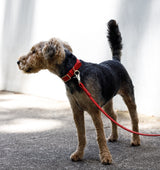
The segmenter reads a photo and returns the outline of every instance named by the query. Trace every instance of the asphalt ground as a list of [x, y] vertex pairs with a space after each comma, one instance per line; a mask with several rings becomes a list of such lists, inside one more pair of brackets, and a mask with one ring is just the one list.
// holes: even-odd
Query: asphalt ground
[[[69, 157], [71, 153], [75, 151], [77, 143], [77, 136], [74, 122], [72, 117], [72, 113], [68, 102], [58, 101], [51, 99], [9, 92], [0, 92], [0, 170], [61, 170], [65, 169], [70, 170], [103, 170], [107, 169], [112, 170], [118, 169], [125, 170], [138, 170], [142, 169], [147, 170], [160, 170], [160, 137], [141, 137], [141, 146], [137, 147], [131, 147], [130, 144], [131, 134], [119, 128], [119, 138], [118, 142], [112, 143], [108, 142], [108, 146], [112, 155], [113, 161], [112, 165], [103, 165], [100, 163], [98, 145], [96, 139], [96, 134], [94, 126], [90, 117], [86, 112], [85, 115], [86, 132], [87, 140], [87, 145], [85, 151], [84, 159], [79, 162], [72, 162]], [[160, 133], [160, 117], [140, 115], [140, 131], [146, 133]], [[126, 127], [131, 128], [130, 119], [127, 112], [118, 112], [118, 121]], [[102, 115], [106, 136], [109, 136], [111, 130], [109, 120]]]

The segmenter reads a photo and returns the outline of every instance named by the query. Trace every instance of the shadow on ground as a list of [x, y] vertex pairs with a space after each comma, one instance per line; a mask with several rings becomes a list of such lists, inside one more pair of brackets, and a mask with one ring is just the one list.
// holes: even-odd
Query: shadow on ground
[[[72, 162], [69, 158], [70, 154], [76, 149], [77, 139], [76, 131], [71, 112], [70, 107], [68, 102], [59, 102], [49, 99], [26, 95], [4, 92], [0, 92], [0, 169], [39, 169], [37, 170], [45, 169], [50, 170], [56, 169], [61, 170], [65, 169], [74, 170], [79, 169], [94, 170], [101, 169], [99, 170], [108, 169], [136, 169], [134, 170], [143, 169], [160, 169], [160, 142], [159, 137], [141, 137], [142, 145], [139, 147], [130, 147], [130, 139], [131, 135], [123, 130], [119, 129], [119, 141], [115, 143], [107, 143], [113, 158], [113, 165], [102, 165], [99, 160], [98, 149], [94, 127], [90, 117], [87, 113], [85, 117], [87, 141], [87, 146], [85, 152], [84, 160], [80, 162]], [[151, 133], [160, 133], [160, 118], [156, 118], [152, 116], [145, 117], [143, 114], [140, 118], [141, 130], [142, 132]], [[130, 128], [130, 120], [127, 113], [119, 113], [119, 122]], [[110, 122], [103, 116], [102, 116], [105, 128], [106, 136], [109, 136], [110, 130]]]

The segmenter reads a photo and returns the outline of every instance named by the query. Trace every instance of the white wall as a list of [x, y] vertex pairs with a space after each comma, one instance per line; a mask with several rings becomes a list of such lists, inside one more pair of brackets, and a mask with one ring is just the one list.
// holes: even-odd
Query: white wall
[[[158, 74], [160, 71], [159, 65], [160, 61], [159, 53], [158, 53], [160, 41], [160, 24], [159, 20], [160, 16], [160, 1], [156, 0], [136, 0], [132, 1], [126, 0], [111, 0], [83, 0], [79, 1], [71, 0], [17, 0], [2, 0], [0, 6], [0, 38], [0, 88], [3, 89], [17, 91], [34, 94], [41, 96], [50, 97], [60, 100], [66, 100], [64, 84], [60, 79], [47, 71], [41, 71], [40, 73], [31, 75], [25, 75], [17, 69], [16, 62], [18, 56], [25, 54], [30, 49], [32, 45], [40, 41], [47, 40], [52, 37], [56, 37], [69, 42], [73, 49], [75, 55], [79, 58], [87, 61], [100, 62], [111, 58], [111, 54], [108, 43], [106, 39], [106, 23], [113, 18], [117, 20], [119, 24], [123, 39], [124, 48], [123, 51], [122, 62], [126, 67], [132, 77], [135, 87], [137, 105], [140, 113], [147, 113], [160, 115], [159, 94], [160, 96], [160, 77]], [[126, 109], [120, 100], [118, 98], [115, 102], [115, 107], [118, 109]]]
[[2, 64], [2, 38], [1, 37], [2, 33], [3, 29], [2, 31], [2, 27], [4, 20], [3, 22], [4, 14], [4, 1], [0, 1], [0, 89], [3, 89], [4, 88], [3, 84], [4, 84], [3, 74], [2, 67], [3, 67]]

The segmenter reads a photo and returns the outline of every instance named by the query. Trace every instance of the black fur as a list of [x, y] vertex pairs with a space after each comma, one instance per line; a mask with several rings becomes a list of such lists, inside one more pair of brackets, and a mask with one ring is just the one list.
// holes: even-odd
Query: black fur
[[[126, 70], [122, 64], [118, 61], [114, 60], [110, 60], [103, 62], [99, 64], [96, 64], [85, 62], [81, 60], [82, 65], [80, 69], [79, 70], [80, 72], [81, 82], [86, 86], [89, 79], [94, 79], [95, 84], [95, 87], [100, 87], [100, 89], [96, 89], [100, 91], [101, 98], [103, 98], [103, 102], [102, 106], [106, 103], [118, 93], [119, 89], [124, 88], [122, 87], [127, 88], [124, 86], [128, 86], [127, 89], [133, 89], [132, 81], [131, 80]], [[79, 87], [77, 79], [74, 76], [70, 81], [66, 82], [66, 87], [73, 95], [76, 89], [78, 92], [82, 92], [81, 88]], [[65, 75], [74, 65], [76, 61], [76, 57], [70, 53], [70, 55], [68, 51], [67, 53], [65, 63], [65, 71], [63, 75]], [[69, 63], [70, 59], [75, 62], [73, 62]], [[102, 103], [101, 101], [97, 101], [98, 103]], [[129, 91], [132, 92], [133, 94], [133, 91]]]
[[[125, 68], [120, 62], [121, 53], [122, 47], [122, 39], [119, 30], [118, 26], [114, 20], [111, 20], [108, 24], [108, 39], [112, 52], [112, 56], [113, 60], [110, 60], [97, 64], [81, 61], [82, 65], [79, 70], [80, 72], [80, 80], [88, 90], [97, 103], [102, 107], [103, 106], [104, 110], [116, 121], [117, 117], [115, 113], [114, 114], [112, 99], [116, 94], [120, 94], [122, 97], [128, 108], [132, 122], [132, 130], [139, 132], [138, 123], [138, 118], [137, 114], [135, 101], [134, 96], [134, 90], [132, 82]], [[93, 104], [87, 96], [79, 86], [78, 81], [75, 77], [70, 78], [72, 79], [65, 83], [68, 97], [71, 105], [77, 129], [79, 143], [76, 151], [70, 156], [73, 161], [77, 161], [82, 159], [86, 141], [85, 138], [84, 113], [85, 110], [90, 114], [92, 118], [97, 131], [97, 139], [99, 144], [101, 163], [108, 164], [112, 162], [112, 158], [106, 145], [106, 138], [103, 129], [103, 124], [101, 118], [101, 114], [97, 107]], [[60, 68], [60, 76], [63, 77], [75, 65], [76, 61], [76, 57], [70, 52], [66, 50], [65, 53], [65, 59]], [[117, 126], [112, 122], [112, 132], [109, 141], [117, 141], [118, 137]], [[140, 139], [138, 135], [133, 134], [132, 143], [130, 143], [134, 146], [140, 145]]]
[[[71, 70], [75, 64], [77, 59], [76, 58], [72, 53], [67, 50], [65, 50], [65, 59], [63, 63], [62, 64], [61, 66], [60, 64], [60, 77], [62, 77], [68, 73], [70, 69]], [[78, 84], [78, 81], [75, 76], [73, 77], [72, 77], [70, 81], [66, 82], [66, 87], [68, 87], [68, 91], [69, 90], [72, 95], [76, 89], [78, 91], [80, 92], [81, 90]]]
[[[96, 64], [85, 62], [81, 60], [82, 65], [79, 70], [80, 72], [81, 81], [86, 87], [89, 82], [92, 78], [92, 82], [94, 79], [94, 85], [100, 93], [97, 94], [102, 96], [100, 98], [104, 100], [103, 101], [96, 101], [99, 103], [103, 103], [102, 105], [106, 103], [116, 95], [120, 89], [125, 89], [129, 91], [130, 90], [131, 94], [134, 91], [129, 89], [133, 89], [132, 81], [131, 80], [126, 70], [123, 65], [119, 62], [121, 53], [122, 46], [121, 41], [121, 36], [119, 31], [118, 26], [115, 21], [111, 20], [108, 24], [108, 36], [107, 36], [111, 47], [113, 56], [113, 60], [109, 60], [101, 63], [100, 64]], [[67, 50], [65, 50], [66, 56], [64, 61], [60, 69], [61, 70], [60, 75], [62, 77], [72, 68], [76, 62], [76, 58], [72, 53]], [[66, 87], [73, 95], [76, 89], [78, 92], [82, 92], [75, 77], [72, 78], [72, 79], [67, 82], [66, 83]], [[99, 98], [97, 95], [96, 98]]]
[[115, 59], [119, 61], [120, 61], [122, 46], [122, 39], [121, 34], [119, 30], [118, 26], [115, 20], [110, 20], [108, 23], [108, 36], [107, 36], [112, 52], [113, 59]]

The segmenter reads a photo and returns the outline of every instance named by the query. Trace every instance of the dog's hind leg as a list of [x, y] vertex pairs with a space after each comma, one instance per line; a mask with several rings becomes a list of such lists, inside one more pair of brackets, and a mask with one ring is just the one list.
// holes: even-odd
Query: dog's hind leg
[[89, 112], [91, 116], [93, 121], [96, 128], [97, 136], [97, 140], [99, 145], [100, 155], [101, 163], [106, 164], [110, 164], [112, 162], [112, 158], [108, 148], [107, 146], [106, 137], [104, 132], [103, 123], [101, 117], [101, 112], [98, 110], [94, 108], [93, 110], [92, 108], [90, 112], [89, 110]]
[[[113, 109], [113, 103], [112, 99], [108, 102], [107, 103], [107, 104], [103, 107], [107, 114], [108, 113], [110, 117], [111, 115], [111, 119], [112, 117], [116, 122], [117, 120], [117, 116]], [[117, 125], [111, 121], [112, 125], [112, 131], [110, 136], [108, 140], [108, 141], [113, 142], [117, 141], [118, 137]]]
[[[138, 121], [139, 123], [138, 117], [135, 101], [134, 93], [133, 88], [134, 87], [130, 85], [126, 88], [123, 89], [125, 90], [121, 90], [120, 94], [123, 98], [124, 101], [128, 108], [130, 115], [132, 123], [132, 130], [138, 132], [139, 132]], [[140, 144], [140, 139], [139, 135], [135, 134], [133, 134], [133, 137], [131, 143], [132, 146], [139, 146]]]

